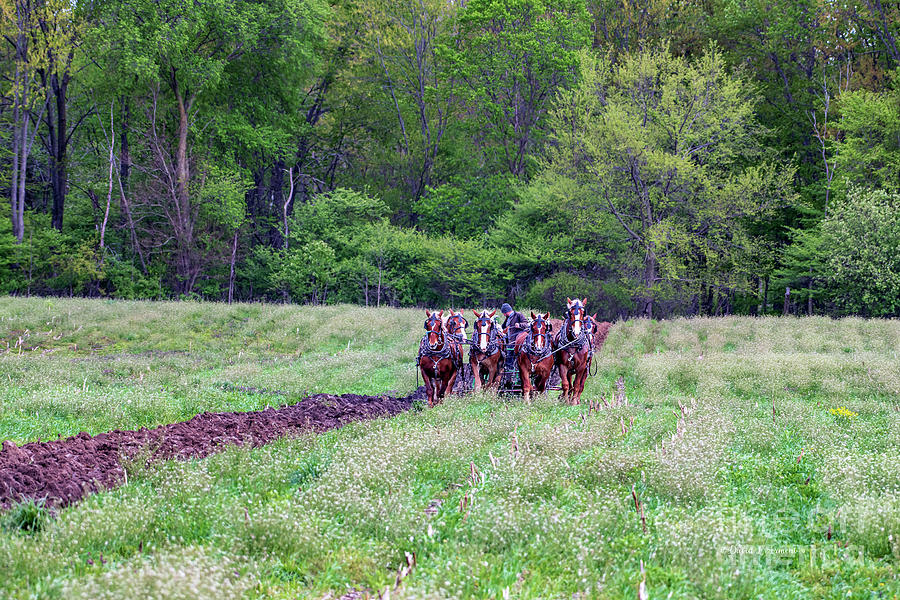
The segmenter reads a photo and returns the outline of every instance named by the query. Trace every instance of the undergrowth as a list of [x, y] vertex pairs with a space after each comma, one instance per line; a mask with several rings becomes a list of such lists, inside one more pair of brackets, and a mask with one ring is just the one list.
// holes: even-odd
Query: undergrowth
[[[401, 598], [637, 598], [641, 581], [652, 598], [896, 598], [900, 592], [900, 360], [900, 323], [889, 321], [727, 318], [619, 323], [596, 358], [599, 373], [589, 381], [582, 407], [563, 407], [552, 394], [526, 406], [517, 399], [475, 394], [379, 421], [357, 423], [321, 435], [282, 439], [259, 449], [232, 448], [203, 460], [128, 465], [129, 483], [33, 521], [38, 527], [4, 527], [0, 534], [0, 598], [338, 598], [352, 590]], [[0, 437], [22, 441], [176, 420], [202, 409], [244, 410], [289, 401], [311, 391], [408, 391], [416, 384], [412, 364], [423, 315], [407, 310], [121, 303], [0, 299], [0, 332], [31, 329], [57, 314], [69, 331], [109, 337], [110, 347], [11, 351], [0, 356], [0, 376], [10, 384], [1, 392]], [[238, 342], [215, 337], [230, 322]], [[626, 386], [624, 399], [615, 392], [620, 377]], [[31, 511], [19, 505], [1, 518]]]

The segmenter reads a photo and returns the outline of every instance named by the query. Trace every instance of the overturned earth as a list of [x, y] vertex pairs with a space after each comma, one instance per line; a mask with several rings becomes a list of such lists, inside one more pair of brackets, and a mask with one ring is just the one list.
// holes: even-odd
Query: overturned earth
[[117, 430], [92, 436], [84, 432], [62, 440], [26, 443], [20, 447], [10, 441], [4, 441], [0, 453], [0, 507], [7, 508], [12, 504], [27, 499], [43, 499], [46, 506], [61, 507], [78, 501], [87, 494], [116, 486], [124, 480], [123, 462], [146, 455], [146, 460], [203, 458], [228, 446], [261, 446], [284, 436], [308, 432], [320, 432], [339, 427], [351, 422], [395, 415], [409, 409], [414, 401], [425, 398], [423, 386], [408, 396], [398, 397], [390, 395], [369, 396], [353, 394], [334, 395], [318, 394], [308, 397], [293, 405], [250, 412], [202, 413], [186, 421], [153, 428], [128, 431]]
[[[320, 432], [340, 427], [350, 422], [393, 416], [411, 408], [413, 402], [426, 398], [424, 385], [408, 396], [400, 396], [392, 392], [375, 396], [351, 394], [315, 394], [291, 405], [250, 412], [203, 413], [183, 422], [132, 431], [117, 430], [92, 436], [84, 432], [66, 439], [27, 443], [20, 447], [11, 441], [3, 441], [0, 450], [0, 508], [8, 508], [14, 503], [29, 499], [43, 500], [47, 507], [61, 507], [74, 503], [90, 493], [114, 487], [125, 479], [124, 463], [139, 457], [148, 461], [157, 460], [202, 458], [231, 446], [262, 446], [284, 436]], [[472, 389], [472, 375], [466, 359], [464, 368], [455, 386], [456, 393], [464, 393]], [[597, 352], [602, 346], [611, 324], [602, 322], [594, 332], [593, 347]], [[273, 393], [251, 388], [234, 388], [255, 393]], [[555, 371], [551, 386], [559, 382]]]

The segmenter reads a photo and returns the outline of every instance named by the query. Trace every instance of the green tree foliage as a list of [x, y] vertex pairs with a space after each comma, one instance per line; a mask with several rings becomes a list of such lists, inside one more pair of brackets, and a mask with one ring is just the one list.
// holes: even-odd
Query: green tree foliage
[[572, 84], [576, 79], [577, 51], [589, 43], [588, 14], [583, 0], [470, 0], [459, 15], [459, 36], [443, 47], [453, 67], [453, 76], [461, 80], [463, 101], [477, 113], [476, 127], [482, 137], [500, 147], [500, 166], [516, 177], [524, 177], [528, 159], [543, 139], [542, 125], [556, 91]]
[[836, 305], [846, 312], [874, 317], [900, 317], [900, 211], [896, 210], [900, 202], [900, 195], [882, 190], [868, 190], [854, 187], [843, 201], [837, 202], [832, 212], [822, 223], [822, 254], [826, 267], [828, 291]]
[[466, 239], [486, 236], [493, 228], [497, 217], [503, 214], [514, 204], [516, 197], [514, 183], [508, 175], [494, 175], [473, 179], [455, 177], [449, 182], [430, 190], [429, 193], [415, 203], [414, 208], [419, 217], [418, 226], [424, 232], [435, 235], [450, 235]]
[[689, 54], [703, 50], [706, 38], [707, 14], [708, 3], [689, 0], [589, 0], [588, 5], [594, 24], [594, 46], [615, 55], [621, 55], [650, 48], [668, 38], [677, 54]]
[[266, 285], [271, 294], [284, 289], [294, 301], [317, 304], [328, 300], [372, 304], [414, 304], [420, 301], [435, 306], [450, 303], [458, 306], [501, 296], [497, 284], [505, 281], [498, 255], [478, 241], [461, 240], [447, 236], [431, 236], [388, 224], [386, 204], [366, 194], [344, 188], [312, 197], [309, 203], [298, 209], [292, 220], [288, 250], [258, 249], [255, 259], [270, 276]]
[[[177, 292], [188, 293], [229, 256], [234, 234], [244, 219], [243, 197], [250, 186], [235, 159], [234, 148], [275, 158], [284, 154], [288, 142], [277, 113], [285, 105], [274, 101], [266, 119], [260, 119], [261, 105], [252, 101], [261, 97], [251, 77], [289, 59], [300, 65], [312, 59], [324, 8], [315, 0], [275, 2], [205, 0], [197, 4], [180, 1], [152, 2], [137, 1], [105, 4], [102, 14], [106, 26], [93, 29], [90, 43], [101, 51], [101, 60], [95, 61], [100, 91], [110, 97], [130, 96], [135, 113], [126, 125], [133, 133], [129, 157], [119, 157], [120, 164], [128, 160], [139, 168], [130, 192], [135, 195], [133, 219], [143, 223], [146, 233], [140, 241], [149, 253], [161, 245], [167, 246]], [[267, 84], [287, 95], [294, 95], [273, 74]], [[226, 140], [229, 147], [223, 152], [218, 142]], [[296, 84], [299, 78], [293, 73], [288, 84]]]
[[673, 56], [664, 48], [631, 54], [618, 64], [584, 53], [579, 87], [560, 95], [550, 119], [554, 142], [545, 159], [546, 169], [557, 177], [573, 181], [583, 196], [595, 199], [593, 209], [613, 216], [630, 245], [630, 262], [623, 264], [640, 284], [641, 312], [651, 316], [654, 302], [671, 294], [673, 287], [684, 287], [697, 294], [703, 286], [738, 288], [750, 267], [745, 259], [754, 242], [745, 225], [752, 219], [759, 219], [785, 204], [791, 171], [764, 158], [750, 87], [741, 74], [729, 74], [721, 55], [713, 47], [694, 61]]
[[803, 307], [808, 314], [813, 314], [815, 307], [824, 296], [822, 284], [827, 274], [827, 257], [824, 252], [822, 232], [819, 221], [814, 218], [813, 225], [788, 230], [790, 243], [784, 247], [781, 259], [781, 266], [773, 272], [772, 286], [777, 295], [790, 289], [790, 301], [796, 305], [795, 313], [803, 313]]
[[841, 118], [838, 127], [842, 135], [837, 145], [836, 159], [838, 183], [849, 182], [856, 185], [874, 185], [892, 191], [900, 191], [900, 86], [897, 82], [900, 73], [894, 72], [892, 76], [893, 88], [882, 91], [858, 90], [840, 95]]
[[[356, 0], [103, 0], [91, 3], [50, 0], [0, 0], [4, 45], [0, 51], [0, 191], [9, 200], [8, 226], [0, 225], [0, 292], [291, 301], [444, 306], [518, 301], [552, 311], [565, 295], [585, 297], [606, 316], [688, 314], [767, 310], [789, 285], [797, 312], [867, 312], [840, 299], [846, 284], [832, 279], [833, 207], [900, 190], [900, 102], [895, 81], [900, 8], [877, 0], [835, 2], [770, 0], [468, 0]], [[857, 296], [874, 274], [859, 269]], [[871, 284], [875, 299], [890, 288]]]
[[440, 0], [369, 0], [354, 6], [361, 27], [356, 44], [359, 49], [359, 63], [356, 70], [357, 81], [375, 81], [377, 89], [365, 88], [366, 96], [358, 100], [375, 104], [377, 120], [364, 126], [374, 137], [370, 152], [380, 155], [391, 184], [404, 192], [405, 198], [393, 202], [399, 207], [406, 208], [404, 200], [419, 198], [434, 183], [433, 176], [443, 148], [443, 142], [454, 117], [453, 80], [446, 76], [446, 61], [438, 50], [457, 9], [455, 4]]

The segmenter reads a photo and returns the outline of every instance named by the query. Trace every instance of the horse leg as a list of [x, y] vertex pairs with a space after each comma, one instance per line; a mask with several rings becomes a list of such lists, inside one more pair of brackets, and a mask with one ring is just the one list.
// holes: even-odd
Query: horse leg
[[565, 363], [565, 357], [563, 356], [559, 365], [558, 364], [558, 369], [560, 377], [560, 383], [562, 390], [558, 400], [567, 402], [570, 388], [568, 380], [568, 368]]
[[433, 407], [435, 399], [435, 388], [432, 377], [427, 373], [427, 369], [423, 368], [422, 367], [421, 372], [426, 390], [426, 394], [429, 407]]
[[439, 369], [435, 376], [435, 381], [434, 385], [435, 389], [435, 403], [438, 404], [442, 403], [447, 387], [447, 380], [445, 379], [443, 370]]
[[585, 361], [578, 370], [575, 381], [575, 404], [580, 404], [580, 400], [584, 389], [589, 368], [587, 361]]
[[575, 382], [577, 379], [577, 366], [573, 365], [571, 368], [567, 369], [567, 383], [569, 387], [568, 404], [573, 405], [577, 404], [577, 401], [575, 399], [576, 389]]
[[500, 362], [500, 353], [494, 355], [494, 357], [487, 359], [485, 363], [488, 371], [487, 386], [496, 389], [499, 385], [501, 375]]
[[470, 359], [469, 363], [472, 374], [473, 380], [473, 387], [475, 392], [481, 391], [483, 384], [481, 377], [481, 368], [475, 357], [470, 355]]
[[451, 366], [452, 370], [442, 390], [441, 396], [442, 400], [445, 394], [452, 394], [454, 384], [459, 372], [456, 368]]
[[524, 357], [519, 357], [518, 364], [522, 388], [523, 396], [525, 403], [530, 403], [531, 395], [533, 388], [530, 376], [530, 370], [526, 367]]
[[551, 362], [550, 366], [546, 367], [543, 365], [539, 365], [535, 372], [535, 389], [542, 394], [546, 392], [546, 387], [550, 377], [550, 373], [552, 372], [553, 363]]

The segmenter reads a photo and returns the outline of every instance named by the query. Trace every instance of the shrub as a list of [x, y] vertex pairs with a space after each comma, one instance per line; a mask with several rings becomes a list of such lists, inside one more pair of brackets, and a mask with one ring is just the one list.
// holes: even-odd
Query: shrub
[[853, 189], [843, 202], [836, 203], [834, 210], [823, 223], [823, 250], [827, 256], [827, 280], [834, 302], [846, 312], [873, 317], [895, 317], [900, 315], [900, 214], [897, 210], [900, 194], [877, 190]]

